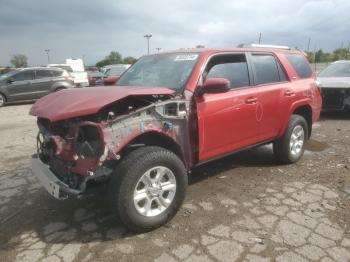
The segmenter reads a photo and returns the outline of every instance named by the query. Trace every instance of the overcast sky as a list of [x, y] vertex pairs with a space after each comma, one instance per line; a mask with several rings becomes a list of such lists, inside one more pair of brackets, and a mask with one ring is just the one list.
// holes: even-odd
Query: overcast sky
[[81, 58], [84, 54], [87, 64], [93, 64], [102, 59], [111, 51], [118, 51], [124, 56], [138, 57], [147, 53], [145, 34], [152, 34], [150, 45], [151, 52], [156, 52], [155, 48], [160, 47], [163, 51], [195, 46], [201, 44], [207, 47], [233, 47], [240, 43], [258, 42], [259, 32], [262, 32], [262, 43], [290, 45], [306, 50], [309, 38], [311, 38], [310, 49], [319, 48], [329, 51], [342, 46], [348, 47], [350, 40], [350, 0], [270, 0], [236, 0], [232, 1], [222, 0], [190, 0], [186, 1], [164, 0], [52, 0], [0, 0], [0, 64], [8, 66], [11, 55], [19, 53], [27, 56], [31, 65], [47, 64], [47, 57], [44, 50], [50, 49], [51, 62], [56, 63], [64, 62], [65, 58]]

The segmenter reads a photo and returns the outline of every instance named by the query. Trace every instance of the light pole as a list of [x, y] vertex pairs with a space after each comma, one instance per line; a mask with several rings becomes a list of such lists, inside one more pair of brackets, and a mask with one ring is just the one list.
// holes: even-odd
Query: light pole
[[150, 54], [149, 41], [152, 36], [151, 34], [147, 34], [143, 36], [147, 39], [147, 54], [149, 55]]
[[157, 49], [156, 47], [157, 52], [159, 53], [162, 48], [158, 47]]
[[50, 56], [49, 52], [50, 54], [50, 49], [46, 49], [44, 50], [47, 54], [48, 64], [50, 64]]

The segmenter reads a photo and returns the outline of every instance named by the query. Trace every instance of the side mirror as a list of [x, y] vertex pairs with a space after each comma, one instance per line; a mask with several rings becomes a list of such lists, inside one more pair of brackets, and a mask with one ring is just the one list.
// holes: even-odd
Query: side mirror
[[15, 81], [14, 80], [13, 78], [9, 78], [8, 80], [7, 78], [7, 83], [10, 84], [11, 84]]
[[230, 88], [230, 82], [228, 79], [222, 78], [207, 78], [202, 88], [203, 93], [220, 93], [227, 92]]

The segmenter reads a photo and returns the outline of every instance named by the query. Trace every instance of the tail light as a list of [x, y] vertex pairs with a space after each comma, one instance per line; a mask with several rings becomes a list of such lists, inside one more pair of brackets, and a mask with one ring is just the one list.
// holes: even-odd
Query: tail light
[[74, 81], [73, 77], [69, 76], [65, 76], [65, 80], [68, 81]]

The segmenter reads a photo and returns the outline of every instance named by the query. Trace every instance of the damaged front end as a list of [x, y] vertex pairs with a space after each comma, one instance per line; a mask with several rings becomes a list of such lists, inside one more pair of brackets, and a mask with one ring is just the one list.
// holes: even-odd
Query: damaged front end
[[[168, 95], [153, 96], [128, 97], [109, 105], [93, 115], [52, 122], [45, 118], [38, 117], [37, 153], [32, 162], [32, 168], [50, 194], [59, 199], [63, 199], [71, 195], [79, 197], [104, 189], [117, 164], [125, 155], [129, 151], [135, 147], [144, 146], [151, 142], [150, 137], [160, 136], [171, 143], [178, 147], [178, 151], [185, 159], [186, 163], [190, 162], [190, 140], [188, 136], [188, 120], [189, 104], [185, 100]], [[142, 140], [141, 137], [145, 137], [149, 140]], [[146, 134], [154, 134], [147, 137]]]
[[326, 87], [322, 87], [323, 110], [324, 111], [349, 111], [350, 109], [350, 88], [344, 88]]

